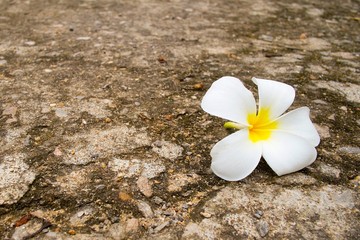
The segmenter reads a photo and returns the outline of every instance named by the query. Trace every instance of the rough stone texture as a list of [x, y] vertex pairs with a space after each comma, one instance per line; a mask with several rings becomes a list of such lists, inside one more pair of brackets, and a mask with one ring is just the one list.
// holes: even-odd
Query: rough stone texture
[[88, 167], [79, 170], [75, 170], [67, 174], [67, 173], [63, 175], [59, 174], [56, 178], [56, 182], [52, 183], [56, 186], [60, 187], [61, 191], [65, 193], [72, 194], [74, 194], [85, 189], [92, 169]]
[[343, 94], [349, 101], [354, 102], [360, 103], [360, 86], [357, 84], [345, 83], [341, 83], [333, 81], [314, 81], [314, 82], [318, 87], [323, 88], [324, 88]]
[[170, 160], [174, 160], [182, 155], [183, 149], [183, 148], [173, 143], [164, 141], [157, 141], [152, 144], [153, 150], [155, 152], [161, 156], [162, 157]]
[[[274, 238], [281, 238], [284, 236], [305, 236], [310, 239], [316, 238], [321, 236], [332, 239], [338, 238], [358, 225], [350, 220], [356, 208], [356, 192], [343, 187], [327, 186], [319, 188], [310, 188], [305, 192], [301, 188], [273, 187], [269, 188], [263, 184], [250, 184], [247, 186], [235, 186], [227, 187], [218, 192], [217, 196], [209, 200], [204, 206], [204, 210], [208, 212], [212, 212], [214, 217], [210, 219], [220, 225], [229, 224], [232, 228], [223, 231], [235, 231], [236, 235], [248, 238], [257, 238], [262, 235], [265, 235], [264, 225], [269, 225], [269, 237]], [[254, 209], [263, 209], [264, 215], [261, 221], [266, 221], [268, 224], [261, 223], [259, 228], [258, 221], [252, 214]], [[335, 228], [335, 222], [341, 222], [345, 225], [339, 225]], [[214, 216], [222, 215], [224, 212], [223, 217], [218, 218]], [[284, 212], [292, 216], [284, 216]]]
[[[359, 44], [359, 1], [315, 0], [294, 1], [282, 0], [205, 1], [115, 0], [50, 1], [28, 0], [1, 0], [0, 6], [0, 239], [23, 239], [33, 235], [33, 239], [254, 239], [343, 239], [360, 239], [359, 164], [360, 143], [359, 86], [360, 53]], [[211, 161], [210, 150], [215, 143], [229, 134], [222, 126], [224, 121], [203, 112], [200, 107], [201, 99], [214, 80], [226, 75], [238, 77], [256, 94], [256, 86], [250, 81], [253, 76], [277, 80], [293, 85], [297, 95], [291, 109], [307, 105], [322, 140], [317, 148], [318, 158], [312, 165], [296, 173], [279, 177], [262, 161], [250, 176], [239, 182], [226, 182], [216, 177], [209, 169]], [[41, 231], [43, 221], [52, 224]]]
[[282, 176], [276, 179], [275, 182], [281, 184], [282, 186], [293, 185], [301, 185], [303, 186], [308, 185], [312, 185], [317, 183], [317, 181], [314, 177], [300, 173], [292, 173], [294, 174]]
[[170, 176], [169, 175], [169, 180], [168, 191], [173, 192], [181, 191], [183, 188], [184, 187], [188, 185], [193, 184], [200, 180], [200, 177], [196, 174], [174, 174]]
[[207, 240], [207, 239], [211, 240], [215, 240], [219, 234], [222, 228], [223, 227], [219, 224], [208, 219], [203, 219], [199, 224], [195, 223], [189, 223], [185, 228], [184, 234], [182, 236], [183, 239], [202, 239]]
[[28, 190], [30, 185], [35, 179], [35, 174], [24, 161], [25, 156], [21, 154], [16, 155], [10, 155], [4, 156], [3, 161], [0, 162], [0, 205], [7, 204], [11, 204], [17, 202]]
[[[67, 164], [73, 164], [77, 165], [82, 164], [87, 164], [91, 162], [95, 161], [99, 158], [103, 158], [107, 156], [121, 153], [132, 150], [139, 147], [146, 146], [150, 144], [149, 139], [144, 132], [137, 133], [134, 128], [129, 128], [125, 126], [120, 126], [112, 129], [99, 131], [100, 130], [92, 130], [88, 133], [83, 135], [78, 135], [71, 137], [66, 141], [72, 145], [68, 146], [67, 156], [64, 157], [64, 162]], [[72, 144], [73, 142], [77, 142], [78, 144], [74, 146]]]
[[117, 177], [124, 177], [129, 178], [137, 176], [142, 176], [146, 178], [151, 179], [156, 177], [160, 174], [166, 170], [166, 167], [162, 164], [160, 160], [153, 160], [151, 159], [146, 161], [142, 160], [135, 159], [131, 160], [126, 160], [115, 158], [109, 162], [108, 167], [117, 174]]

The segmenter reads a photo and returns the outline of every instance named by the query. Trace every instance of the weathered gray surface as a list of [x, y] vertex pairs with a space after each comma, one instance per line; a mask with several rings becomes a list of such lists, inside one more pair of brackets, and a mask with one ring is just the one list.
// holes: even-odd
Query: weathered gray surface
[[[85, 0], [39, 1], [1, 0], [0, 5], [0, 142], [0, 239], [22, 239], [32, 235], [37, 239], [259, 239], [360, 239], [359, 188], [359, 101], [359, 1], [272, 1], [258, 0], [236, 1], [119, 1], [111, 0], [97, 1]], [[220, 180], [209, 171], [210, 161], [209, 152], [213, 144], [228, 134], [222, 127], [222, 120], [206, 115], [199, 107], [200, 100], [213, 81], [224, 75], [240, 77], [251, 90], [256, 90], [250, 80], [252, 76], [279, 80], [293, 85], [297, 91], [294, 107], [309, 106], [322, 139], [316, 163], [298, 173], [278, 178], [265, 163], [261, 163], [251, 176], [240, 182], [231, 183]]]

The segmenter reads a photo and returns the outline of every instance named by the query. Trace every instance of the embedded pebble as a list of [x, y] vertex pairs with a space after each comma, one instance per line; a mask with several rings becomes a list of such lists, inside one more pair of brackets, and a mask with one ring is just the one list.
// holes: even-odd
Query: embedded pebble
[[153, 193], [151, 185], [149, 182], [149, 181], [146, 177], [140, 176], [137, 181], [138, 182], [136, 182], [139, 189], [140, 189], [141, 193], [147, 197], [151, 197]]
[[56, 147], [53, 153], [55, 156], [61, 156], [62, 155], [62, 151], [58, 148], [60, 147]]
[[183, 187], [188, 186], [186, 185], [192, 184], [196, 182], [200, 179], [200, 176], [196, 174], [184, 174], [178, 173], [180, 174], [175, 174], [170, 176], [169, 179], [168, 186], [167, 190], [170, 192], [174, 192], [181, 191]]
[[173, 161], [174, 160], [182, 155], [183, 149], [182, 147], [173, 143], [165, 141], [157, 141], [152, 144], [153, 149], [152, 150], [160, 156]]
[[317, 99], [313, 101], [314, 103], [319, 104], [327, 105], [328, 103], [326, 101], [319, 99]]
[[319, 125], [314, 123], [314, 125], [319, 134], [321, 138], [329, 138], [331, 136], [330, 133], [330, 128], [327, 126], [323, 125]]
[[24, 146], [30, 146], [31, 142], [31, 136], [29, 135], [27, 135], [24, 140], [23, 142]]
[[3, 59], [1, 59], [0, 62], [0, 66], [3, 66], [7, 64], [7, 61]]
[[206, 218], [209, 218], [213, 215], [211, 213], [205, 212], [201, 212], [200, 215]]
[[330, 166], [324, 163], [320, 163], [318, 167], [319, 171], [325, 175], [329, 177], [335, 178], [336, 179], [340, 178], [341, 171], [337, 168]]
[[256, 225], [257, 231], [258, 229], [259, 234], [261, 237], [265, 237], [268, 234], [269, 230], [269, 226], [267, 222], [265, 221], [261, 221]]
[[266, 35], [262, 35], [258, 38], [260, 39], [268, 42], [272, 42], [274, 38], [272, 36]]
[[165, 202], [164, 201], [164, 200], [157, 196], [154, 196], [152, 199], [154, 203], [159, 205]]
[[[204, 87], [205, 86], [201, 83], [197, 83], [193, 85], [193, 89], [198, 90], [202, 90]], [[182, 113], [183, 114], [186, 112]]]
[[[126, 233], [125, 226], [121, 223], [115, 223], [110, 226], [107, 234], [110, 238], [111, 239], [125, 239]], [[91, 239], [90, 237], [89, 239]], [[94, 239], [93, 237], [92, 239]]]
[[146, 218], [152, 218], [154, 214], [153, 213], [151, 206], [146, 202], [141, 200], [138, 200], [136, 206], [137, 204], [137, 206], [139, 210], [143, 215]]
[[45, 114], [51, 112], [51, 109], [48, 107], [43, 107], [41, 111], [42, 114]]
[[[332, 115], [329, 115], [328, 119], [331, 120], [335, 120], [335, 114], [330, 114]], [[360, 123], [359, 124], [360, 126]]]
[[170, 221], [165, 221], [165, 222], [159, 225], [154, 229], [154, 233], [160, 232], [162, 230], [170, 224]]
[[62, 118], [66, 118], [68, 115], [68, 113], [64, 110], [59, 108], [55, 110], [55, 115], [58, 117]]
[[133, 199], [128, 193], [124, 192], [119, 192], [119, 193], [118, 195], [120, 200], [123, 201], [127, 202], [128, 201], [132, 201]]
[[306, 12], [309, 15], [313, 17], [321, 17], [319, 16], [323, 15], [324, 11], [323, 9], [320, 9], [312, 7], [312, 8], [307, 9]]
[[360, 154], [360, 147], [344, 146], [345, 147], [341, 147], [337, 150], [340, 152], [348, 154]]
[[139, 225], [139, 220], [135, 218], [130, 218], [132, 219], [128, 219], [126, 223], [125, 230], [127, 232], [134, 232], [138, 231]]
[[342, 106], [338, 109], [344, 110], [342, 111], [347, 112], [347, 107], [345, 106]]
[[160, 163], [144, 163], [143, 165], [143, 169], [141, 173], [141, 176], [146, 177], [144, 178], [150, 179], [154, 178], [158, 176], [162, 173], [166, 171], [166, 167], [162, 164]]

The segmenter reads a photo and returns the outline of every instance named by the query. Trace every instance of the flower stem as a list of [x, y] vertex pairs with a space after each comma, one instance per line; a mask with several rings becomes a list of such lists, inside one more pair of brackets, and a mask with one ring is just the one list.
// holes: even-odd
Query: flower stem
[[224, 128], [229, 129], [238, 129], [238, 130], [243, 128], [246, 127], [242, 125], [237, 123], [231, 122], [225, 122], [224, 127]]

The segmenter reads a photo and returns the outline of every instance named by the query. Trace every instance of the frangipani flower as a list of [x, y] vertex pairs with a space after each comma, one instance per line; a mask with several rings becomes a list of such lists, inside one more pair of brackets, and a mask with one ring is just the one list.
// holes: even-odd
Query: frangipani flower
[[226, 137], [214, 145], [210, 154], [212, 158], [211, 170], [218, 176], [229, 181], [241, 180], [250, 174], [256, 167], [262, 156], [275, 173], [279, 176], [297, 171], [309, 165], [315, 161], [317, 154], [315, 147], [319, 144], [320, 138], [309, 117], [310, 108], [304, 107], [293, 110], [283, 115], [293, 102], [295, 95], [295, 90], [290, 85], [271, 80], [252, 78], [252, 80], [258, 87], [259, 102], [257, 107], [256, 102], [252, 94], [242, 83], [239, 79], [232, 77], [223, 77], [214, 82], [203, 98], [201, 106], [207, 113], [232, 121], [225, 123], [224, 127], [240, 130]]

